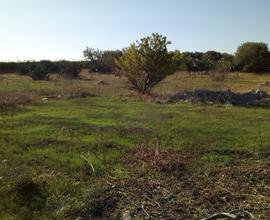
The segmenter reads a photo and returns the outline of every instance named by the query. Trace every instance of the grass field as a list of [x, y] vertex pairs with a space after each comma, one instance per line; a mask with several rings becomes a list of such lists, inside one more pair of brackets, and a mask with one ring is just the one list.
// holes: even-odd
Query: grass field
[[[270, 174], [269, 170], [270, 148], [270, 110], [266, 108], [247, 108], [224, 105], [213, 105], [182, 103], [178, 104], [158, 104], [139, 99], [130, 89], [125, 79], [108, 75], [92, 74], [88, 80], [58, 81], [34, 81], [15, 75], [6, 75], [0, 82], [0, 93], [27, 92], [38, 96], [36, 102], [1, 111], [0, 120], [0, 219], [80, 219], [124, 219], [126, 215], [136, 219], [201, 219], [218, 211], [229, 211], [240, 208], [248, 210], [260, 219], [268, 219], [270, 208]], [[241, 92], [259, 88], [269, 92], [269, 87], [263, 87], [262, 83], [270, 79], [268, 75], [240, 74], [236, 73], [228, 76], [224, 82], [214, 82], [207, 76], [190, 76], [178, 73], [169, 77], [153, 90], [158, 94], [170, 94], [181, 90], [200, 88], [221, 89], [229, 87]], [[40, 99], [53, 94], [64, 94], [75, 90], [88, 92], [94, 95], [85, 98], [63, 99]], [[103, 79], [110, 84], [101, 86], [95, 83]]]

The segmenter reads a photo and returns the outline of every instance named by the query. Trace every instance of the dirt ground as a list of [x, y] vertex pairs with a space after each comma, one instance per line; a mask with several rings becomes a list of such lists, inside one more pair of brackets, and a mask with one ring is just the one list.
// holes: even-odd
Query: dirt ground
[[242, 209], [254, 214], [259, 219], [268, 219], [270, 211], [270, 181], [269, 164], [264, 160], [266, 155], [256, 155], [243, 151], [198, 152], [200, 153], [171, 150], [151, 149], [143, 147], [139, 147], [129, 151], [123, 162], [129, 172], [125, 177], [116, 179], [108, 177], [103, 186], [93, 194], [94, 201], [90, 199], [83, 210], [75, 210], [67, 215], [70, 217], [78, 215], [85, 217], [92, 213], [94, 218], [103, 219], [183, 219], [201, 219], [217, 212], [227, 211], [228, 212], [237, 209]]

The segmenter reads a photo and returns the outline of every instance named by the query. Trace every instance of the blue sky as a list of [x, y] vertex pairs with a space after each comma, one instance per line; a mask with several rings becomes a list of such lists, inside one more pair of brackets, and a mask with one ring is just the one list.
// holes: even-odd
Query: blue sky
[[246, 41], [261, 41], [270, 44], [270, 0], [264, 0], [0, 0], [0, 60], [50, 59], [54, 60], [63, 59], [78, 60], [83, 58], [82, 52], [86, 46], [103, 49], [120, 49], [141, 38], [154, 32], [160, 33], [167, 36], [172, 42], [170, 49], [178, 49], [182, 51], [201, 51], [214, 50], [233, 53], [240, 44]]

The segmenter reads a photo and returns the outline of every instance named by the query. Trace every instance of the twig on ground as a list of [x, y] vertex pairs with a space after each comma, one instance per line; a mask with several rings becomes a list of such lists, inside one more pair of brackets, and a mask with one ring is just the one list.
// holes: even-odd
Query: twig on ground
[[157, 202], [153, 200], [144, 193], [143, 195], [150, 201], [154, 203], [161, 209], [161, 205]]
[[239, 209], [235, 209], [237, 210], [234, 210], [229, 213], [223, 212], [217, 213], [207, 218], [201, 219], [204, 220], [214, 220], [223, 218], [232, 219], [236, 219], [234, 220], [247, 218], [251, 219], [255, 219], [253, 220], [257, 219], [249, 212], [245, 210]]
[[222, 212], [221, 213], [217, 213], [207, 218], [203, 218], [202, 220], [213, 220], [223, 218], [233, 219], [237, 219], [237, 216], [233, 214]]
[[243, 214], [244, 217], [249, 217], [251, 219], [256, 219], [251, 213], [245, 210], [239, 209], [237, 209], [230, 212], [231, 213], [233, 214], [240, 213], [239, 215]]
[[145, 214], [146, 214], [147, 218], [151, 217], [150, 216], [149, 214], [145, 209], [143, 205], [141, 207]]

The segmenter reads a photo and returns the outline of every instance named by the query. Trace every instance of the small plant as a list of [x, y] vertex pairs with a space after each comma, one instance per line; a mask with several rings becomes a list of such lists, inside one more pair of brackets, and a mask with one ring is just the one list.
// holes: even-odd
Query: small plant
[[90, 166], [93, 173], [95, 173], [96, 172], [93, 164], [91, 161], [91, 153], [89, 152], [83, 155], [81, 155], [81, 158], [85, 160], [89, 165]]
[[17, 181], [15, 183], [13, 187], [13, 190], [16, 196], [16, 199], [19, 204], [31, 210], [40, 211], [45, 208], [47, 199], [47, 192], [43, 186], [39, 183], [32, 179], [31, 177], [23, 175], [24, 176], [19, 177]]
[[89, 166], [93, 175], [97, 175], [106, 173], [110, 172], [114, 163], [116, 158], [120, 155], [121, 155], [121, 149], [114, 143], [110, 141], [102, 141], [99, 137], [96, 144], [92, 146], [90, 146], [79, 138], [75, 138], [80, 142], [80, 144], [88, 148], [88, 152], [81, 154], [81, 157]]
[[42, 62], [31, 62], [21, 63], [19, 67], [19, 72], [20, 74], [29, 76], [34, 80], [48, 80], [49, 78], [49, 71], [48, 67], [45, 63], [41, 61]]

